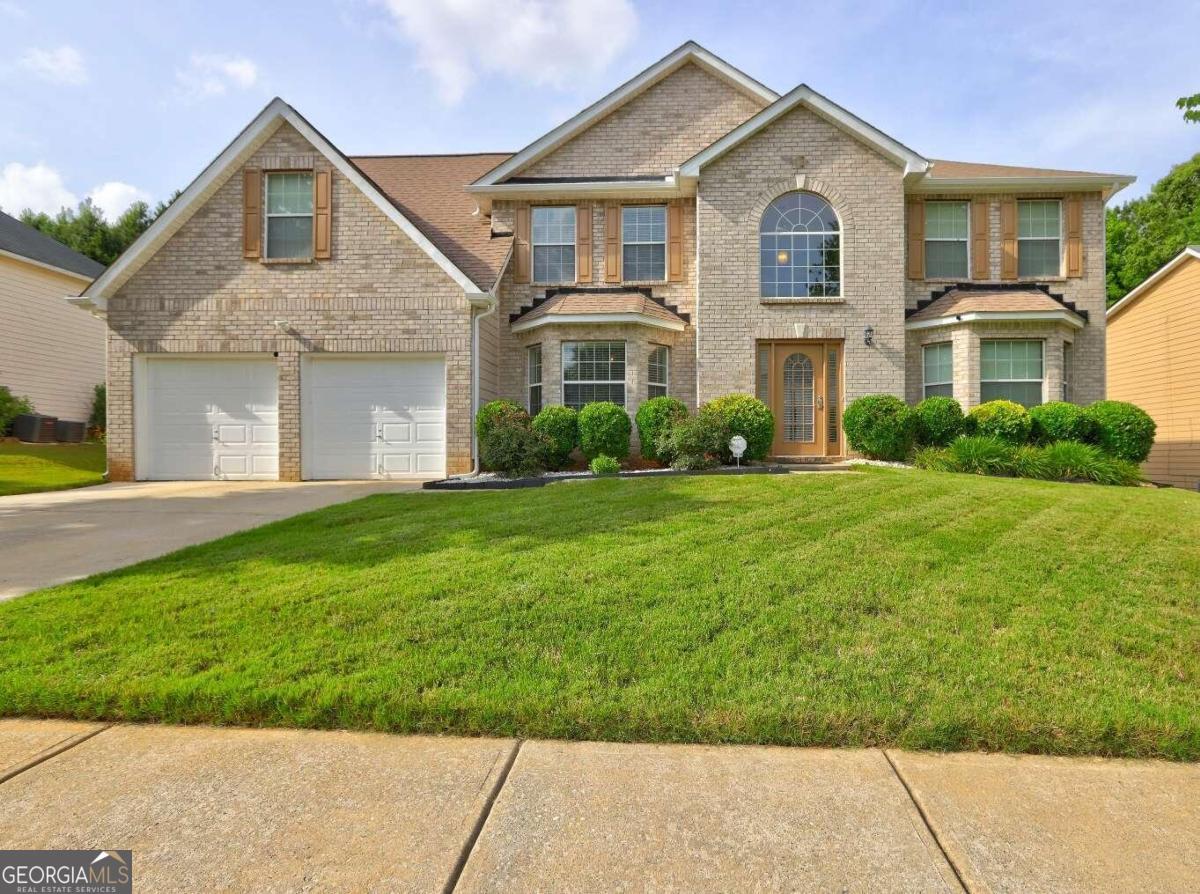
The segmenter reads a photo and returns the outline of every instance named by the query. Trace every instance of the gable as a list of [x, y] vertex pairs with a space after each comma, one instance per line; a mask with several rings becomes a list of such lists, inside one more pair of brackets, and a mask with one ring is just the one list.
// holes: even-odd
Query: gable
[[[1168, 311], [1163, 305], [1168, 303], [1176, 311], [1186, 308], [1200, 316], [1200, 246], [1189, 246], [1107, 310], [1108, 326], [1130, 317]], [[1128, 314], [1135, 307], [1139, 314]], [[1159, 296], [1171, 296], [1167, 300]]]

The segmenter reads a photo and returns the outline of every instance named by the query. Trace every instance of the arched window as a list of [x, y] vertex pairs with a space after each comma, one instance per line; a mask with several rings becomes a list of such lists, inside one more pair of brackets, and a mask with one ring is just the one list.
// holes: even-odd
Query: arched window
[[764, 212], [760, 226], [760, 295], [767, 298], [814, 297], [838, 297], [841, 293], [840, 270], [840, 223], [830, 204], [815, 194], [803, 192], [792, 192], [775, 199]]

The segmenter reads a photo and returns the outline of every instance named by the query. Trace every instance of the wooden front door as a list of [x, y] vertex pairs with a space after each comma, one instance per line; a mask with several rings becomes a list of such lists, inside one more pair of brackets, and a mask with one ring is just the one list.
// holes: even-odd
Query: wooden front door
[[[773, 342], [759, 345], [760, 383], [765, 369], [768, 402], [776, 418], [776, 431], [771, 454], [780, 457], [813, 457], [836, 456], [841, 454], [840, 441], [836, 429], [840, 416], [836, 404], [838, 400], [837, 363], [840, 345], [835, 343], [807, 343]], [[830, 400], [834, 401], [834, 407], [827, 405]]]

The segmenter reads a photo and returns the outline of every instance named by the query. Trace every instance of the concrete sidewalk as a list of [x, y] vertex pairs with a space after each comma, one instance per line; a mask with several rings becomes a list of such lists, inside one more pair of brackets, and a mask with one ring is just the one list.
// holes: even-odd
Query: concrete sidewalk
[[487, 891], [734, 890], [861, 891], [1179, 892], [1200, 889], [1200, 766], [1151, 762], [786, 748], [635, 745], [392, 736], [359, 733], [193, 728], [4, 720], [0, 724], [0, 837], [5, 848], [132, 848], [136, 890], [377, 891]]

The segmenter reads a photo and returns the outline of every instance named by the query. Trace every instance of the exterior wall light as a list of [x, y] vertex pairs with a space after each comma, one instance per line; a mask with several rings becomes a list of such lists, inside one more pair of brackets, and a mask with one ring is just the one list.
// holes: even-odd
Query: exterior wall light
[[869, 347], [873, 345], [874, 333], [873, 327], [868, 325], [863, 329], [863, 337], [864, 345]]

